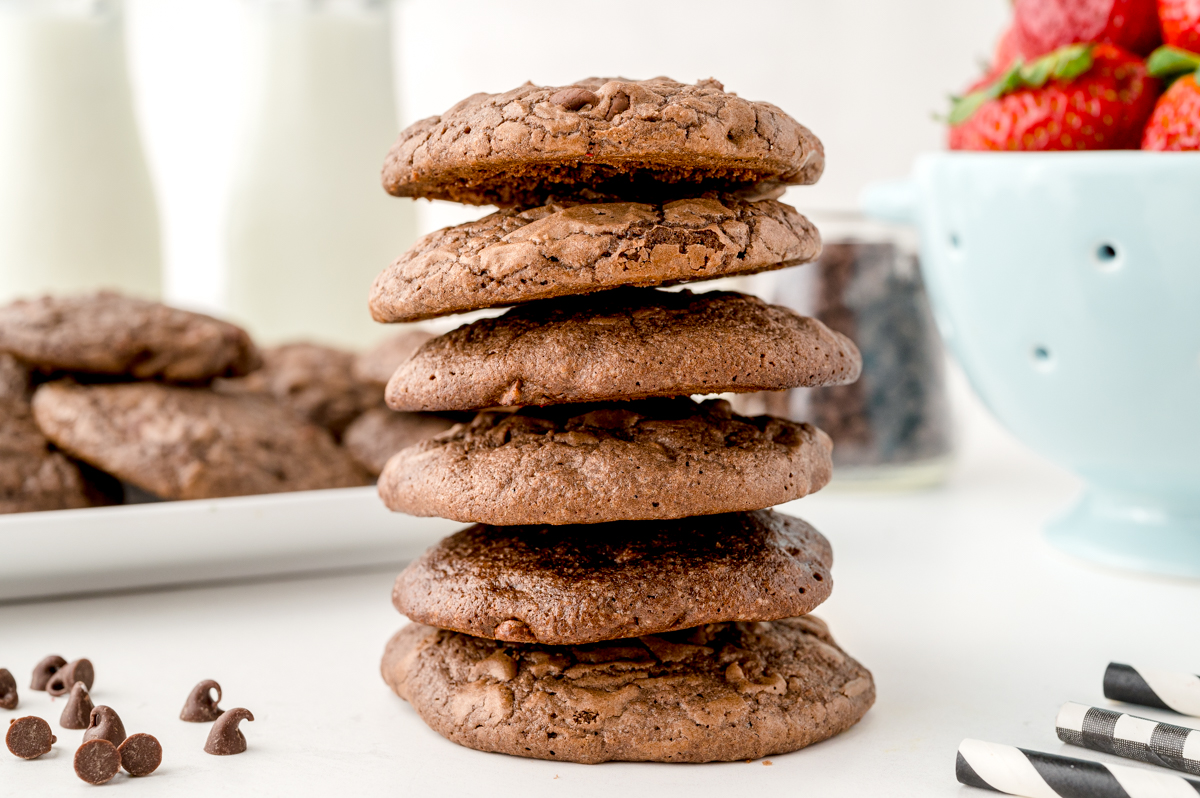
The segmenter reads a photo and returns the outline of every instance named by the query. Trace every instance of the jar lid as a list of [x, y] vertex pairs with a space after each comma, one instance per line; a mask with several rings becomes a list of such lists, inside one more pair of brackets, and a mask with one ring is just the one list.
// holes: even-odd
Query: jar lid
[[839, 209], [823, 209], [798, 207], [797, 210], [816, 225], [824, 243], [847, 242], [878, 243], [890, 243], [905, 251], [915, 251], [918, 244], [916, 228], [891, 223], [868, 217], [858, 211]]

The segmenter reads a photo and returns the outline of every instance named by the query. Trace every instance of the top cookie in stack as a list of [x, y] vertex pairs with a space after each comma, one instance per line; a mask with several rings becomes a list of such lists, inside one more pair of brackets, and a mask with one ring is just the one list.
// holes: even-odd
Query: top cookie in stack
[[853, 343], [814, 320], [735, 292], [666, 292], [659, 287], [808, 263], [821, 251], [817, 230], [793, 209], [774, 200], [783, 186], [815, 182], [824, 166], [820, 141], [771, 104], [745, 101], [710, 79], [691, 86], [660, 77], [646, 81], [590, 79], [568, 87], [525, 86], [501, 95], [478, 95], [403, 132], [384, 165], [384, 184], [392, 194], [504, 206], [482, 220], [429, 234], [375, 280], [370, 310], [379, 321], [410, 321], [498, 306], [521, 306], [428, 341], [392, 375], [386, 398], [394, 411], [481, 411], [474, 420], [393, 456], [379, 479], [380, 494], [391, 509], [479, 524], [442, 542], [399, 576], [394, 603], [415, 622], [396, 635], [384, 656], [384, 677], [437, 731], [466, 746], [526, 756], [588, 762], [611, 760], [698, 761], [742, 759], [793, 750], [842, 731], [858, 720], [874, 699], [870, 674], [836, 647], [819, 621], [797, 619], [829, 596], [830, 549], [820, 534], [802, 522], [761, 509], [818, 491], [830, 479], [832, 442], [813, 426], [775, 418], [737, 416], [719, 399], [698, 403], [688, 396], [848, 383], [858, 377], [862, 362]]
[[744, 193], [749, 199], [776, 193], [784, 186], [816, 183], [825, 167], [823, 146], [811, 132], [771, 103], [746, 101], [712, 78], [690, 86], [664, 77], [637, 82], [625, 79], [590, 78], [560, 89], [527, 84], [504, 94], [474, 94], [442, 114], [416, 123], [403, 132], [385, 160], [383, 186], [393, 195], [510, 207], [539, 205], [552, 196], [589, 201], [695, 197], [709, 190]]

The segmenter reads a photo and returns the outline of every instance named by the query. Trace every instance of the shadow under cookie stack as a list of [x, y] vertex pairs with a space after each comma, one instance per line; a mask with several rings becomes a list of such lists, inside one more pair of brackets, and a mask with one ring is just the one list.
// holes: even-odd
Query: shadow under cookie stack
[[774, 200], [786, 185], [815, 183], [823, 168], [822, 145], [809, 131], [771, 104], [742, 100], [711, 79], [691, 86], [662, 78], [645, 81], [590, 79], [568, 87], [524, 86], [500, 95], [479, 94], [403, 132], [384, 165], [384, 186], [395, 195], [502, 207], [484, 219], [428, 234], [376, 279], [370, 307], [378, 322], [408, 322], [493, 307], [516, 306], [500, 316], [476, 321], [425, 343], [390, 379], [386, 401], [397, 411], [479, 411], [472, 421], [392, 456], [379, 479], [380, 497], [395, 511], [476, 524], [438, 543], [398, 576], [393, 602], [411, 621], [386, 645], [383, 678], [436, 732], [466, 747], [527, 757], [590, 763], [614, 760], [693, 762], [748, 759], [791, 751], [840, 733], [858, 721], [875, 700], [871, 674], [836, 646], [823, 622], [806, 615], [831, 594], [831, 546], [811, 525], [767, 509], [821, 489], [830, 480], [832, 442], [815, 427], [778, 418], [738, 416], [724, 400], [694, 401], [692, 396], [844, 384], [857, 379], [862, 363], [853, 343], [818, 322], [736, 292], [661, 291], [662, 286], [754, 273], [812, 261], [821, 251], [817, 230], [793, 209]]

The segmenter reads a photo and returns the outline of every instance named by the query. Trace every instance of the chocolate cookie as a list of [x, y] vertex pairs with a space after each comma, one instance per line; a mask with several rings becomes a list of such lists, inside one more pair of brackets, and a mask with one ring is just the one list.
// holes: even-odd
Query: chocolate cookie
[[222, 380], [214, 387], [221, 393], [257, 393], [269, 395], [304, 419], [327, 429], [339, 437], [351, 422], [369, 408], [382, 405], [384, 395], [377, 384], [361, 380], [356, 376], [354, 367], [356, 356], [352, 352], [306, 342], [295, 342], [267, 349], [263, 352], [263, 367], [248, 376], [235, 380]]
[[34, 422], [28, 406], [14, 407], [8, 403], [0, 402], [0, 482], [0, 514], [81, 508], [105, 503], [99, 492], [93, 489], [77, 465], [59, 452], [53, 450]]
[[468, 204], [530, 207], [542, 204], [548, 196], [629, 199], [695, 196], [705, 191], [816, 183], [825, 165], [822, 144], [811, 132], [771, 103], [748, 101], [725, 91], [721, 83], [710, 78], [691, 86], [663, 77], [641, 81], [592, 77], [566, 87], [523, 86], [501, 94], [473, 94], [441, 115], [421, 120], [403, 131], [386, 158], [383, 185], [392, 195], [451, 200]]
[[59, 448], [162, 499], [196, 499], [366, 485], [370, 479], [325, 430], [297, 419], [291, 411], [262, 396], [224, 396], [207, 389], [170, 387], [155, 383], [79, 386], [65, 380], [41, 386], [34, 395], [33, 409], [38, 425]]
[[0, 353], [0, 514], [86, 507], [102, 502], [99, 493], [93, 489], [78, 466], [59, 452], [54, 451], [35, 423], [30, 405], [28, 371], [10, 355]]
[[358, 463], [374, 476], [378, 476], [389, 459], [398, 452], [447, 431], [457, 423], [451, 419], [433, 414], [396, 412], [384, 407], [369, 410], [354, 421], [343, 434], [342, 443]]
[[374, 347], [356, 356], [353, 368], [354, 377], [364, 382], [385, 386], [397, 368], [410, 358], [419, 347], [433, 337], [433, 333], [420, 329], [409, 329], [387, 338]]
[[27, 366], [8, 353], [0, 353], [0, 402], [16, 401], [28, 401], [31, 394], [30, 372]]
[[729, 292], [695, 293], [626, 288], [523, 305], [495, 318], [481, 319], [430, 341], [396, 372], [387, 388], [387, 402], [394, 410], [439, 411], [753, 391], [850, 383], [859, 376], [862, 360], [852, 342], [819, 322], [750, 296]]
[[560, 647], [500, 642], [417, 624], [406, 626], [387, 644], [381, 668], [384, 680], [400, 696], [409, 701], [427, 724], [451, 741], [481, 750], [542, 759], [594, 763], [614, 760], [692, 762], [745, 760], [792, 751], [841, 733], [856, 723], [875, 702], [872, 674], [835, 645], [823, 623], [809, 616], [769, 622], [714, 624], [680, 632], [580, 646]]
[[390, 509], [418, 516], [438, 516], [460, 521], [499, 525], [599, 523], [626, 520], [668, 519], [759, 509], [799, 498], [822, 488], [830, 479], [832, 444], [828, 436], [811, 425], [765, 416], [749, 418], [733, 414], [727, 401], [713, 400], [699, 405], [684, 397], [597, 407], [569, 405], [480, 414], [470, 424], [397, 453], [386, 465], [379, 479], [379, 493]]
[[807, 262], [820, 255], [820, 237], [813, 225], [787, 205], [771, 200], [753, 203], [729, 198], [706, 197], [680, 200], [662, 205], [620, 203], [541, 207], [525, 211], [503, 210], [476, 221], [428, 234], [374, 281], [370, 303], [372, 315], [379, 322], [404, 322], [567, 295], [588, 293], [624, 285], [647, 286], [664, 285], [759, 272]]
[[778, 619], [807, 614], [829, 597], [832, 550], [824, 537], [804, 521], [767, 510], [666, 521], [623, 522], [599, 525], [494, 527], [477, 525], [445, 538], [400, 573], [393, 591], [394, 606], [413, 621], [482, 637], [554, 645], [572, 645], [680, 630], [717, 622]]
[[90, 295], [20, 300], [0, 309], [0, 352], [9, 352], [42, 371], [129, 376], [139, 379], [160, 379], [173, 382], [202, 382], [218, 376], [238, 376], [248, 373], [259, 366], [260, 356], [245, 330], [207, 316], [109, 292]]

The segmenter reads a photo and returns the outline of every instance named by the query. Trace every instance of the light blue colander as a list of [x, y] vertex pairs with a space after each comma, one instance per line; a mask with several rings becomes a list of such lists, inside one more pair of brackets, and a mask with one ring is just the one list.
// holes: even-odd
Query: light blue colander
[[1051, 542], [1078, 555], [1107, 564], [1168, 574], [1200, 577], [1200, 153], [1099, 152], [1095, 153], [939, 153], [920, 157], [910, 180], [871, 186], [864, 195], [865, 212], [878, 218], [917, 225], [920, 230], [925, 278], [940, 330], [980, 396], [999, 419], [1027, 444], [1087, 480], [1085, 496], [1068, 514], [1048, 525]]

